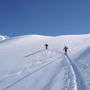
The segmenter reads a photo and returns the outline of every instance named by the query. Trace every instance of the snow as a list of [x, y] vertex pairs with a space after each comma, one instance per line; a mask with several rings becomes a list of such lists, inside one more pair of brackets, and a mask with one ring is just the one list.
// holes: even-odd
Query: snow
[[[53, 36], [34, 35], [27, 35], [14, 37], [9, 39], [1, 35], [0, 38], [0, 40], [4, 40], [4, 42], [0, 43], [0, 90], [44, 90], [90, 90], [90, 59], [90, 34], [86, 34], [84, 35], [66, 35], [51, 37]], [[69, 47], [68, 53], [69, 54], [65, 56], [63, 50], [63, 48], [65, 45]], [[45, 50], [45, 46], [44, 45], [46, 42], [49, 46], [49, 50]]]
[[0, 35], [0, 42], [6, 40], [10, 38], [7, 36]]

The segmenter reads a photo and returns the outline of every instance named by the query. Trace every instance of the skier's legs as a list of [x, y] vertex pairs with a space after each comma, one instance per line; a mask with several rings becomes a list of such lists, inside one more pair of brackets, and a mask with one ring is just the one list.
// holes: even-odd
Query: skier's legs
[[65, 55], [67, 55], [67, 50], [65, 50]]
[[47, 45], [46, 47], [46, 51], [48, 49]]

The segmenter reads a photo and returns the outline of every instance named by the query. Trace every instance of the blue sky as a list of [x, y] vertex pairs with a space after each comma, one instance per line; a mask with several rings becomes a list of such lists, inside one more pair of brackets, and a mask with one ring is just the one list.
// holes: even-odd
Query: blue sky
[[65, 34], [85, 34], [90, 33], [90, 0], [0, 0], [0, 34], [11, 36], [23, 35], [28, 34], [39, 34], [53, 36]]

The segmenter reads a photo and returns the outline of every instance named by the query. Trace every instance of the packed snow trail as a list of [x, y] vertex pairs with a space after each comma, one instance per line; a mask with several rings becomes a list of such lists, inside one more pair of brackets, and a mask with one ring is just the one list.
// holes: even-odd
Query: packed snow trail
[[79, 71], [75, 65], [71, 60], [67, 54], [66, 56], [65, 56], [69, 66], [71, 66], [73, 72], [74, 78], [75, 76], [75, 80], [76, 84], [75, 82], [76, 86], [77, 89], [74, 90], [87, 90], [85, 83]]
[[66, 74], [68, 75], [65, 76], [66, 80], [64, 82], [66, 83], [67, 82], [66, 86], [64, 86], [63, 90], [77, 90], [77, 87], [76, 76], [72, 66], [70, 62], [67, 58], [65, 54], [64, 58], [66, 65], [65, 65], [67, 73], [66, 71]]

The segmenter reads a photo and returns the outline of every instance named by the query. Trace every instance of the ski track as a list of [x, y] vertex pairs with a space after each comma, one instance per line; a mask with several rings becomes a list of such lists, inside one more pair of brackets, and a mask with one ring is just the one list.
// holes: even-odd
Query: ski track
[[66, 69], [64, 79], [64, 85], [62, 89], [63, 90], [77, 90], [77, 88], [76, 77], [72, 67], [69, 62], [67, 58], [66, 60], [66, 56], [64, 59], [65, 65], [65, 71]]
[[[68, 65], [70, 66], [74, 76], [74, 82], [75, 86], [74, 90], [87, 90], [85, 83], [79, 71], [76, 66], [71, 60], [68, 55], [66, 57], [65, 55]], [[68, 90], [68, 89], [67, 88], [67, 90]]]

